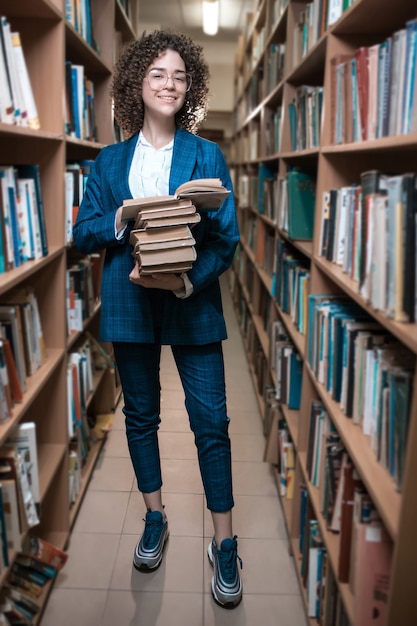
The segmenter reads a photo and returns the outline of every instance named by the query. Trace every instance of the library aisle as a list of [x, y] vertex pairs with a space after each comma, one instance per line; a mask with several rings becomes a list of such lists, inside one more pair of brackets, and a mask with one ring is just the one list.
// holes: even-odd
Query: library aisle
[[161, 567], [155, 572], [147, 574], [136, 571], [132, 564], [133, 549], [143, 527], [144, 506], [137, 490], [128, 454], [121, 408], [117, 408], [114, 423], [93, 474], [72, 533], [68, 562], [59, 575], [41, 621], [41, 626], [163, 626], [255, 626], [306, 626], [306, 621], [292, 560], [288, 552], [288, 543], [275, 482], [268, 463], [263, 462], [264, 440], [258, 407], [228, 287], [224, 276], [222, 287], [229, 338], [224, 344], [232, 448], [235, 502], [234, 529], [239, 538], [239, 553], [243, 561], [242, 575], [244, 590], [243, 602], [231, 612], [221, 608], [213, 602], [210, 591], [211, 571], [206, 551], [212, 532], [211, 516], [206, 509], [193, 439], [184, 407], [182, 390], [170, 349], [164, 347], [161, 367], [162, 403], [160, 442], [164, 481], [164, 501], [170, 525], [170, 535]]

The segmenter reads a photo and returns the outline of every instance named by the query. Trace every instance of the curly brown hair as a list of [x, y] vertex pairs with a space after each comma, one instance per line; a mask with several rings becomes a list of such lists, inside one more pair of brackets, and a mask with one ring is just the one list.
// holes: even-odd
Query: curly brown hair
[[184, 61], [186, 72], [192, 76], [192, 84], [190, 89], [186, 94], [184, 105], [176, 115], [176, 124], [178, 128], [182, 128], [195, 133], [207, 114], [209, 70], [208, 66], [203, 57], [203, 48], [187, 36], [168, 29], [154, 31], [148, 34], [145, 31], [139, 39], [127, 44], [115, 66], [111, 88], [111, 94], [113, 98], [114, 116], [121, 129], [129, 136], [135, 134], [142, 128], [144, 119], [144, 106], [142, 96], [142, 83], [149, 66], [160, 54], [169, 49], [177, 52]]

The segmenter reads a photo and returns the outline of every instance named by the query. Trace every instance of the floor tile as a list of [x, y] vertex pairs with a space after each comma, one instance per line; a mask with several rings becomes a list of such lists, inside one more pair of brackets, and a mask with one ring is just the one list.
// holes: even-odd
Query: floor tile
[[249, 462], [233, 461], [232, 465], [233, 477], [233, 487], [235, 495], [248, 495], [273, 496], [278, 497], [275, 483], [272, 477], [270, 465], [262, 462]]
[[232, 459], [235, 461], [254, 461], [259, 462], [263, 457], [265, 446], [265, 437], [261, 434], [230, 433], [231, 441]]
[[109, 589], [111, 576], [119, 547], [120, 536], [115, 534], [109, 534], [96, 532], [92, 533], [84, 533], [74, 532], [71, 537], [68, 560], [64, 568], [59, 572], [55, 586], [59, 587], [77, 589]]
[[135, 591], [110, 591], [106, 605], [105, 615], [101, 626], [114, 626], [118, 624], [122, 626], [140, 626], [144, 625], [153, 626], [199, 626], [203, 624], [203, 605], [204, 599], [202, 593], [139, 592]]
[[88, 489], [77, 517], [74, 527], [74, 532], [121, 533], [127, 510], [130, 492], [122, 492], [90, 491]]
[[89, 490], [95, 491], [99, 490], [103, 491], [129, 491], [132, 489], [134, 473], [130, 458], [109, 457], [102, 454], [99, 458], [91, 478], [89, 486]]
[[103, 617], [108, 590], [79, 589], [68, 589], [55, 587], [50, 597], [44, 614], [41, 620], [42, 626], [102, 626], [103, 622]]
[[192, 432], [185, 433], [181, 433], [166, 431], [168, 432], [160, 432], [159, 445], [161, 459], [187, 459], [195, 460], [197, 457], [197, 450], [194, 441], [194, 436]]
[[[277, 496], [250, 496], [234, 495], [235, 505], [232, 513], [233, 517], [233, 530], [241, 540], [245, 538], [274, 539], [281, 539], [286, 540], [287, 536], [285, 524], [280, 505]], [[204, 536], [211, 537], [213, 533], [213, 529], [210, 511], [204, 511]]]
[[161, 462], [163, 481], [163, 491], [166, 493], [178, 493], [203, 494], [203, 489], [199, 468], [197, 460], [162, 459]]
[[[175, 493], [167, 493], [163, 492], [163, 501], [168, 518], [170, 533], [171, 536], [198, 537], [203, 537], [203, 524], [204, 506], [205, 500], [203, 495]], [[145, 506], [141, 495], [137, 492], [132, 492], [130, 497], [122, 532], [125, 534], [135, 534], [139, 536], [143, 530], [143, 520], [145, 513]]]
[[125, 431], [124, 422], [121, 429], [113, 429], [109, 432], [103, 447], [102, 454], [105, 458], [116, 457], [130, 458]]

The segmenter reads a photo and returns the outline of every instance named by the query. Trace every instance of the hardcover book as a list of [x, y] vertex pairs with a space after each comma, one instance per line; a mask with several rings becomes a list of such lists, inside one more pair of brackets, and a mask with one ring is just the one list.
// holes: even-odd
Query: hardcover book
[[192, 204], [196, 207], [198, 211], [210, 211], [217, 210], [230, 193], [221, 183], [220, 179], [214, 178], [205, 178], [188, 181], [179, 186], [173, 195], [161, 196], [155, 196], [143, 198], [126, 199], [123, 204], [122, 221], [135, 220], [139, 211], [151, 207], [163, 207], [176, 206], [181, 199], [189, 199]]

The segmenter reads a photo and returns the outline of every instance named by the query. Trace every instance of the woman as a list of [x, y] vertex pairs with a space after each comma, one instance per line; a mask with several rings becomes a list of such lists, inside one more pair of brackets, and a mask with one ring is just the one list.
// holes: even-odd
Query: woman
[[162, 481], [157, 433], [160, 421], [160, 346], [170, 344], [184, 389], [185, 403], [195, 440], [207, 505], [212, 514], [214, 535], [207, 552], [213, 567], [212, 591], [215, 601], [226, 607], [234, 607], [241, 601], [242, 587], [238, 568], [237, 539], [232, 530], [233, 495], [222, 342], [227, 337], [218, 278], [231, 264], [239, 236], [232, 192], [217, 211], [203, 213], [200, 222], [193, 229], [197, 259], [185, 275], [158, 273], [142, 277], [138, 265], [134, 266], [129, 236], [131, 227], [121, 222], [121, 205], [126, 198], [173, 194], [180, 184], [195, 178], [220, 178], [223, 185], [231, 190], [232, 186], [225, 160], [218, 146], [194, 134], [207, 112], [209, 72], [200, 47], [187, 37], [167, 30], [157, 30], [127, 45], [116, 66], [112, 87], [115, 119], [130, 139], [101, 149], [90, 176], [74, 229], [74, 243], [85, 254], [106, 249], [102, 283], [101, 339], [112, 342], [123, 391], [126, 429], [129, 450], [138, 485], [146, 506], [145, 527], [135, 549], [133, 563], [139, 570], [152, 570], [159, 566], [168, 534], [168, 525], [161, 494]]

